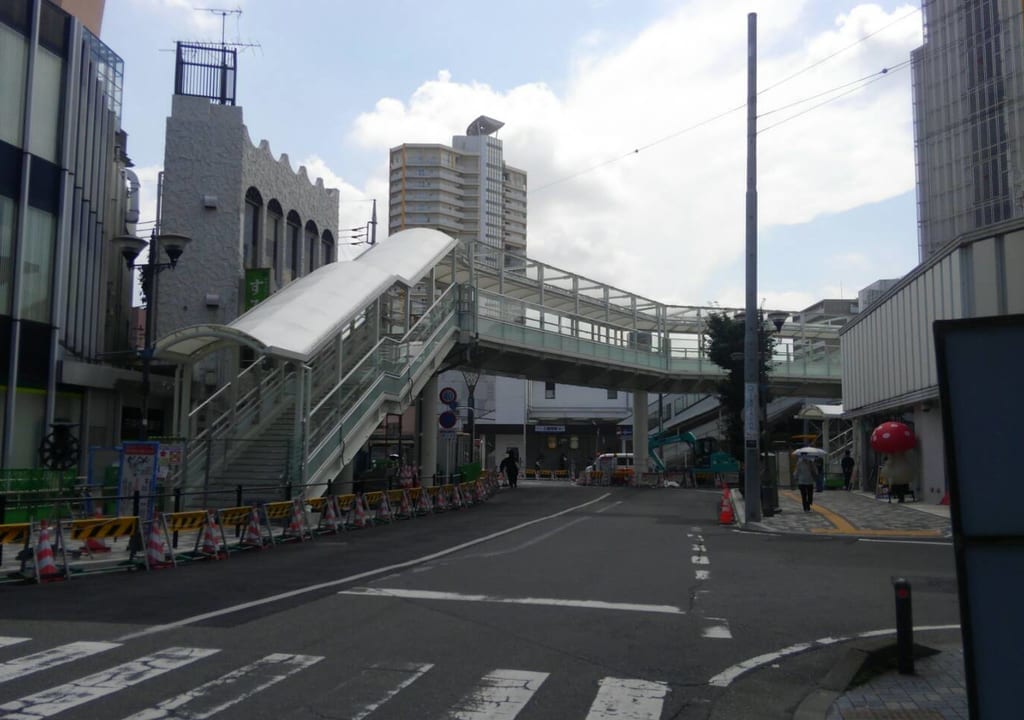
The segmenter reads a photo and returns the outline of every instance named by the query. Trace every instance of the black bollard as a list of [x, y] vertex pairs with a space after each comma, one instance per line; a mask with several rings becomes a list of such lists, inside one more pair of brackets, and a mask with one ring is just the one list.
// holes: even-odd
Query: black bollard
[[897, 634], [897, 653], [898, 673], [903, 674], [914, 674], [913, 628], [911, 586], [909, 581], [904, 578], [893, 578], [893, 583], [895, 598]]
[[[181, 510], [182, 492], [180, 488], [175, 488], [173, 491], [174, 503], [173, 508], [175, 513], [180, 512]], [[177, 550], [179, 537], [179, 533], [176, 529], [172, 534], [172, 548]]]

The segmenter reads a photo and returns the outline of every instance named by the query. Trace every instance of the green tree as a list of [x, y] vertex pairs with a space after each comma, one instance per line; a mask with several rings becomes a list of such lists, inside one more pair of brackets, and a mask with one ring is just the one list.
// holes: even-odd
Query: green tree
[[[704, 350], [711, 361], [727, 372], [726, 376], [716, 384], [717, 395], [725, 412], [725, 439], [728, 452], [738, 458], [742, 458], [744, 445], [743, 409], [745, 404], [744, 389], [744, 366], [745, 320], [731, 317], [723, 313], [712, 313], [707, 319], [704, 340]], [[768, 403], [767, 377], [770, 367], [770, 360], [774, 346], [774, 339], [766, 327], [763, 313], [759, 311], [759, 325], [761, 330], [758, 334], [760, 348], [759, 369], [759, 390], [762, 407]], [[766, 424], [762, 416], [761, 429], [765, 430]]]

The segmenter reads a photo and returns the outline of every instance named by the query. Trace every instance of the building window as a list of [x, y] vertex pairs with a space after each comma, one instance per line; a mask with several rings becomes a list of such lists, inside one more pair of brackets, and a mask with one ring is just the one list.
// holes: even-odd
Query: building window
[[17, 205], [12, 198], [0, 196], [0, 314], [9, 315], [11, 311], [11, 293], [13, 277], [12, 253], [16, 223]]
[[0, 23], [0, 97], [3, 101], [0, 105], [0, 140], [19, 147], [21, 142], [24, 108], [25, 86], [27, 71], [27, 42], [23, 36], [3, 23]]
[[21, 312], [22, 318], [43, 323], [51, 323], [50, 310], [50, 299], [53, 252], [56, 236], [57, 219], [55, 215], [29, 206], [27, 214], [27, 234], [21, 260]]
[[299, 259], [301, 250], [300, 242], [301, 238], [301, 227], [299, 217], [293, 210], [288, 214], [287, 223], [288, 240], [286, 246], [285, 267], [289, 274], [289, 278], [293, 279], [298, 276]]
[[334, 243], [333, 238], [330, 232], [325, 231], [321, 239], [322, 259], [323, 264], [328, 264], [335, 261], [334, 250]]
[[608, 389], [607, 392], [607, 399], [614, 400], [618, 399], [618, 390]]
[[249, 188], [246, 194], [243, 236], [243, 261], [246, 268], [259, 268], [259, 256], [258, 252], [260, 231], [259, 221], [262, 207], [262, 198], [259, 192], [254, 188]]
[[552, 381], [545, 381], [545, 399], [555, 399], [556, 397], [555, 383]]
[[63, 60], [53, 53], [40, 47], [36, 54], [32, 98], [32, 129], [30, 141], [30, 152], [53, 163], [57, 163], [60, 143]]
[[279, 255], [280, 243], [284, 221], [282, 209], [275, 199], [268, 202], [267, 223], [268, 227], [267, 246], [271, 254], [270, 261], [276, 283], [279, 287], [282, 283], [282, 268], [281, 259]]

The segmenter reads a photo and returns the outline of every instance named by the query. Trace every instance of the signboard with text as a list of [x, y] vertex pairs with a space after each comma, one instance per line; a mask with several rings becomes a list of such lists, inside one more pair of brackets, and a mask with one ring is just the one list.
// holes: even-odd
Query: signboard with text
[[260, 302], [268, 298], [270, 293], [271, 270], [268, 268], [247, 268], [245, 272], [244, 307], [246, 311], [250, 309]]

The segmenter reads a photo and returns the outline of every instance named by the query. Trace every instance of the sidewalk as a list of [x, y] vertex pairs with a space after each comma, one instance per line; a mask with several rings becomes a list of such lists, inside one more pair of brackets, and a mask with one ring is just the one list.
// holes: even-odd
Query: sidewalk
[[[916, 659], [914, 675], [901, 675], [892, 667], [878, 668], [877, 674], [867, 672], [881, 647], [894, 645], [895, 638], [853, 647], [845, 662], [834, 667], [825, 686], [809, 695], [796, 711], [793, 720], [967, 720], [968, 713], [962, 645], [947, 636], [939, 644], [929, 644], [926, 638], [917, 638], [917, 642], [938, 651], [935, 655]], [[833, 490], [815, 494], [811, 512], [803, 511], [798, 491], [786, 488], [779, 491], [780, 512], [755, 523], [744, 524], [744, 502], [738, 490], [732, 492], [737, 522], [746, 529], [763, 532], [947, 543], [952, 537], [949, 507], [919, 503], [899, 503], [876, 500], [873, 494], [851, 491]]]

